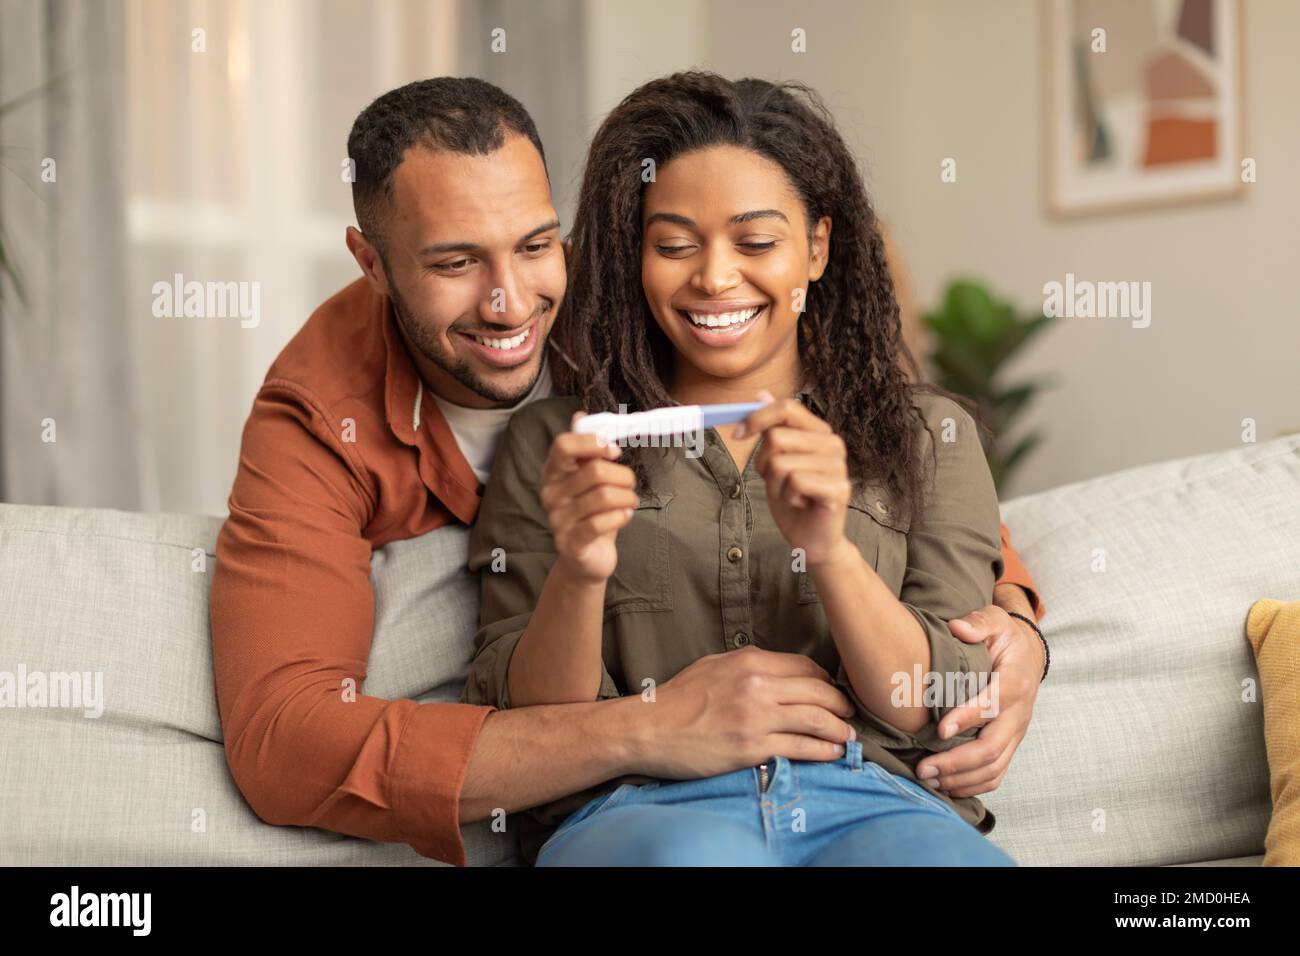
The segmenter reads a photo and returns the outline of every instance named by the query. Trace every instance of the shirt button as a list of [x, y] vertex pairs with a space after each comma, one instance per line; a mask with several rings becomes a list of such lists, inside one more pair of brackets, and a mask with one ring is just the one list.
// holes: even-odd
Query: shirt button
[[876, 509], [883, 515], [889, 516], [890, 511], [889, 507], [882, 501], [878, 499], [875, 503]]
[[750, 640], [748, 636], [745, 632], [741, 631], [736, 633], [734, 636], [735, 643], [739, 646], [744, 646], [748, 644]]
[[734, 563], [739, 561], [743, 556], [743, 550], [736, 546], [732, 546], [726, 553], [728, 560]]
[[741, 484], [737, 483], [732, 486], [730, 493], [730, 497], [734, 499], [739, 497], [741, 492]]

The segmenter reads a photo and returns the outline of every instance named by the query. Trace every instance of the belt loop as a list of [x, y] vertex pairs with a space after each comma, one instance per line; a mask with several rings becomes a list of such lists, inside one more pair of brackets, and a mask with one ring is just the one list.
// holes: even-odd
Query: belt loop
[[851, 769], [855, 771], [861, 771], [863, 762], [862, 759], [862, 746], [860, 741], [854, 740], [846, 742], [846, 748], [845, 757]]

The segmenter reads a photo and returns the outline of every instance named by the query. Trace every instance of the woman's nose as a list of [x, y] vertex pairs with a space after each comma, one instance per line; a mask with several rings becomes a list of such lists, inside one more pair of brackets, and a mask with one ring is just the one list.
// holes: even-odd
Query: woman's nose
[[739, 279], [734, 258], [726, 252], [716, 250], [705, 252], [700, 261], [700, 267], [694, 277], [695, 286], [702, 292], [710, 296], [717, 296], [738, 284]]

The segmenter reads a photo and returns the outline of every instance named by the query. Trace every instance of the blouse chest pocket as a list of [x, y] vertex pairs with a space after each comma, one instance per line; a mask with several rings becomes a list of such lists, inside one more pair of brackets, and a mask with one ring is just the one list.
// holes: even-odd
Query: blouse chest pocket
[[630, 611], [664, 611], [672, 609], [670, 570], [671, 551], [667, 509], [673, 498], [672, 493], [641, 493], [639, 504], [631, 521], [620, 530], [617, 539], [618, 563], [606, 586], [605, 619]]
[[[908, 521], [896, 504], [893, 495], [882, 485], [865, 486], [851, 498], [846, 512], [845, 533], [849, 540], [855, 544], [883, 581], [896, 595], [900, 591], [906, 564]], [[798, 603], [818, 603], [818, 597], [810, 574], [806, 571], [799, 573]]]

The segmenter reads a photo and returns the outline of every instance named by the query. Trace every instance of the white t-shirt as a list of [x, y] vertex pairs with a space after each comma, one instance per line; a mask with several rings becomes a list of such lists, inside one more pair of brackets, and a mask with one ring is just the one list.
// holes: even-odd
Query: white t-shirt
[[530, 403], [553, 395], [553, 386], [548, 363], [544, 360], [538, 377], [532, 389], [513, 407], [487, 409], [469, 408], [451, 403], [436, 395], [432, 396], [443, 414], [463, 454], [481, 483], [486, 484], [499, 440], [513, 414]]

